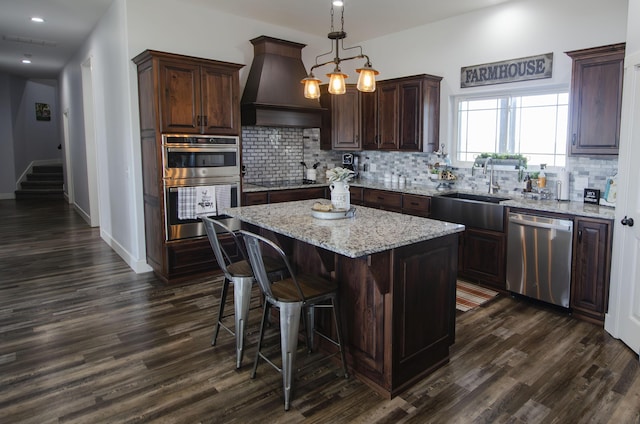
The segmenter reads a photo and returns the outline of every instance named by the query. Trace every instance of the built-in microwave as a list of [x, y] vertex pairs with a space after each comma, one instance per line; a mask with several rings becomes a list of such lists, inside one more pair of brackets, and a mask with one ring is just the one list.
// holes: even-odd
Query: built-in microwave
[[240, 155], [239, 138], [232, 136], [215, 136], [201, 135], [197, 136], [185, 135], [173, 135], [165, 134], [162, 138], [163, 175], [165, 180], [220, 177], [234, 177], [239, 178], [240, 172]]

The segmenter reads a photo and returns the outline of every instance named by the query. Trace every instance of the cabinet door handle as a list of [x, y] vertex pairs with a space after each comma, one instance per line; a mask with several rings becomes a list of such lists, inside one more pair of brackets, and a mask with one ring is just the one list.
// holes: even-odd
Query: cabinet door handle
[[196, 119], [197, 123], [197, 126], [201, 126], [201, 117], [199, 114]]
[[582, 239], [582, 230], [579, 230], [578, 233], [578, 243], [581, 243]]
[[572, 138], [572, 144], [575, 146], [576, 145], [577, 137], [576, 133], [573, 133]]
[[208, 117], [206, 114], [204, 117], [203, 115], [204, 120], [204, 124], [203, 124], [205, 127], [208, 126]]

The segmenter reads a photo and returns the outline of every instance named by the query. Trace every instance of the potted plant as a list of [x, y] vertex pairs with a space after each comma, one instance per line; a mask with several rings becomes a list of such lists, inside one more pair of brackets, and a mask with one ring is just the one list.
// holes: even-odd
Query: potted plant
[[331, 202], [335, 210], [350, 210], [350, 195], [348, 182], [352, 179], [355, 174], [354, 171], [346, 168], [336, 167], [326, 171], [327, 178], [330, 183], [331, 197]]

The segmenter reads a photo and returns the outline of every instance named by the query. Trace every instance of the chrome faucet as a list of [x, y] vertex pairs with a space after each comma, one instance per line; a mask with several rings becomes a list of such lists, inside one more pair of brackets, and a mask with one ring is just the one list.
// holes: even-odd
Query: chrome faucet
[[494, 164], [492, 159], [494, 159], [492, 157], [488, 157], [485, 161], [483, 173], [485, 176], [487, 172], [488, 165], [491, 164], [491, 167], [489, 181], [488, 186], [489, 184], [488, 193], [491, 194], [495, 194], [500, 188], [499, 184], [494, 180]]

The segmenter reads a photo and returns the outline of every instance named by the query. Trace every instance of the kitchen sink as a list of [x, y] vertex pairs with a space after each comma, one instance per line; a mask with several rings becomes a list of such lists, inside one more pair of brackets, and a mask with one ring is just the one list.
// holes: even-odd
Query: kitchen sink
[[431, 197], [431, 212], [430, 217], [433, 219], [461, 224], [469, 227], [504, 232], [504, 206], [499, 205], [499, 201], [508, 200], [508, 198], [480, 194], [460, 193], [455, 192]]

